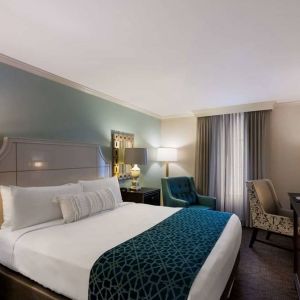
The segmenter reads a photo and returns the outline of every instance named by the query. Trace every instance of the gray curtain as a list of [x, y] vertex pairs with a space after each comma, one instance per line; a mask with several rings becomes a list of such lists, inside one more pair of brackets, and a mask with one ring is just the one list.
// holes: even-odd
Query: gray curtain
[[197, 144], [196, 153], [196, 183], [200, 193], [206, 195], [211, 195], [217, 197], [217, 209], [224, 211], [229, 211], [237, 214], [240, 218], [243, 224], [249, 226], [249, 208], [245, 181], [251, 179], [257, 179], [265, 177], [266, 171], [267, 149], [268, 135], [269, 111], [258, 111], [253, 112], [230, 114], [202, 118], [198, 118]]
[[[245, 176], [246, 180], [250, 180], [261, 179], [266, 177], [267, 170], [268, 156], [269, 146], [268, 148], [269, 140], [269, 131], [270, 115], [271, 111], [257, 111], [253, 112], [246, 112], [245, 115]], [[245, 225], [252, 227], [252, 224], [250, 216], [250, 210], [247, 190], [244, 184], [244, 204]]]
[[256, 111], [254, 112], [249, 112], [245, 113], [245, 134], [247, 157], [247, 179], [249, 180], [260, 179], [265, 178], [266, 174], [267, 163], [268, 141], [268, 128], [270, 115], [270, 111]]
[[210, 140], [211, 132], [210, 117], [202, 117], [197, 119], [197, 132], [196, 151], [196, 155], [195, 178], [195, 182], [198, 192], [203, 195], [208, 195], [209, 179], [209, 173], [210, 151], [210, 146], [211, 142]]

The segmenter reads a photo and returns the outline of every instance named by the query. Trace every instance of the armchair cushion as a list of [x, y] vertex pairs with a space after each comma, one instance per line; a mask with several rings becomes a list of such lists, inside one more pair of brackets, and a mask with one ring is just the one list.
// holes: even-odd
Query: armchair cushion
[[173, 197], [170, 197], [169, 201], [171, 201], [173, 205], [171, 206], [176, 207], [188, 207], [190, 205], [189, 202], [184, 200]]
[[287, 217], [293, 219], [293, 211], [289, 209], [279, 208], [278, 211], [278, 215]]
[[197, 196], [196, 192], [192, 189], [191, 184], [188, 177], [176, 177], [172, 178], [169, 178], [169, 185], [170, 191], [173, 197], [187, 201], [190, 204], [195, 204], [197, 201]]

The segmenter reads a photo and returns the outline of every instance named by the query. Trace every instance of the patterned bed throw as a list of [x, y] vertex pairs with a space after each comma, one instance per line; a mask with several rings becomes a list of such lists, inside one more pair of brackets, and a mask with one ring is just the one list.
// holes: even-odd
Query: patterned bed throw
[[131, 299], [164, 300], [187, 299], [190, 289], [195, 278], [218, 239], [232, 214], [193, 208], [184, 208], [148, 230], [104, 253], [94, 264], [90, 272], [89, 289], [89, 299], [110, 299], [127, 300]]

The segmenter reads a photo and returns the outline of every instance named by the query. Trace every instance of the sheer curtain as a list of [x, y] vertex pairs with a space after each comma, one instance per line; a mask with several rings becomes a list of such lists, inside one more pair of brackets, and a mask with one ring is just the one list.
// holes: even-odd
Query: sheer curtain
[[237, 113], [212, 117], [211, 136], [211, 151], [209, 183], [209, 194], [217, 197], [217, 208], [220, 210], [234, 212], [239, 216], [241, 220], [245, 220], [244, 211], [244, 188], [245, 176], [244, 153], [245, 153], [244, 144], [245, 133], [244, 128], [244, 113]]
[[245, 181], [249, 179], [257, 179], [265, 177], [266, 156], [267, 132], [269, 116], [269, 111], [258, 111], [254, 112], [238, 113], [214, 116], [202, 118], [198, 118], [198, 132], [196, 154], [196, 182], [199, 192], [217, 197], [217, 208], [222, 211], [227, 211], [232, 212], [238, 215], [243, 224], [249, 225], [249, 207], [245, 184]]

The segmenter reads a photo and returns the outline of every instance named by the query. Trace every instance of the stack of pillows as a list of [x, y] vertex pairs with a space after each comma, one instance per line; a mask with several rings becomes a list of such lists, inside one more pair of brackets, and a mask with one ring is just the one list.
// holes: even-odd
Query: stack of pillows
[[35, 187], [0, 186], [0, 190], [3, 203], [3, 217], [4, 221], [0, 229], [7, 228], [15, 230], [43, 223], [54, 220], [63, 218], [65, 223], [75, 222], [79, 220], [96, 214], [102, 211], [114, 209], [122, 203], [122, 199], [119, 184], [117, 177], [112, 177], [88, 181], [80, 181], [76, 184], [71, 183], [59, 186]]

